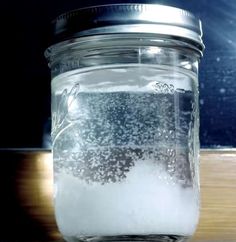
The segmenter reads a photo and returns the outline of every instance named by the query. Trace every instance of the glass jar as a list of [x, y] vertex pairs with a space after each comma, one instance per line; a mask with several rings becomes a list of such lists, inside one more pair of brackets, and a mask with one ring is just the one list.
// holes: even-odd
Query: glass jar
[[198, 64], [204, 48], [201, 37], [201, 23], [191, 14], [181, 9], [160, 5], [138, 4], [113, 4], [80, 9], [60, 16], [54, 21], [55, 33], [55, 42], [46, 52], [52, 75], [52, 138], [53, 142], [55, 214], [59, 230], [67, 241], [168, 241], [184, 241], [194, 233], [199, 219], [199, 133], [198, 82]]

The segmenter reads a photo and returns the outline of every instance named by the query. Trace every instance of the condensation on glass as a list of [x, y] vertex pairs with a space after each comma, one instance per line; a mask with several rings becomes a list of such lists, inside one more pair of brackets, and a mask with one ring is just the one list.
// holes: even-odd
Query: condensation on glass
[[187, 11], [162, 5], [134, 4], [113, 4], [80, 9], [59, 16], [54, 22], [54, 43], [46, 52], [52, 75], [52, 131], [55, 187], [54, 192], [55, 213], [59, 230], [67, 241], [184, 241], [194, 234], [199, 218], [199, 160], [198, 64], [204, 48], [200, 21]]

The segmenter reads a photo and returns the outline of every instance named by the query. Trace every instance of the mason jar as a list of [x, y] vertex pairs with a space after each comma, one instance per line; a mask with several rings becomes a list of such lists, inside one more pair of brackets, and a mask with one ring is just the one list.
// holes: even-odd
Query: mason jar
[[149, 4], [111, 4], [80, 9], [60, 15], [53, 23], [54, 29], [54, 42], [45, 52], [51, 69], [52, 83], [52, 146], [54, 165], [54, 200], [56, 220], [60, 231], [67, 241], [184, 241], [194, 234], [199, 218], [199, 117], [198, 94], [198, 65], [204, 48], [200, 21], [187, 11], [163, 5]]

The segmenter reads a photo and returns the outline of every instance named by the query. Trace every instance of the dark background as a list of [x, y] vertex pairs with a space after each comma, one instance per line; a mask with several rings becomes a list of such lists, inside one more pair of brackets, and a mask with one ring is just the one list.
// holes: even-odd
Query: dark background
[[80, 0], [63, 1], [29, 0], [13, 1], [9, 0], [0, 2], [1, 38], [1, 75], [0, 102], [1, 106], [0, 133], [0, 148], [50, 148], [49, 134], [50, 130], [50, 72], [43, 54], [50, 42], [50, 22], [58, 15], [66, 11], [85, 6], [108, 3], [132, 2], [153, 3], [160, 3], [175, 6], [189, 10], [202, 19], [203, 24], [204, 40], [206, 47], [200, 69], [200, 109], [201, 113], [200, 124], [200, 132], [201, 146], [210, 148], [215, 147], [236, 147], [236, 0], [201, 0], [195, 1], [184, 0], [141, 1], [100, 1]]

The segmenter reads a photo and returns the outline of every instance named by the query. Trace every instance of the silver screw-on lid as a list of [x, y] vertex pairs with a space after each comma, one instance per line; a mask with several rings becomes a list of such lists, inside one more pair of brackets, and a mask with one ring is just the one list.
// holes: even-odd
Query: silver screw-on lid
[[202, 41], [202, 33], [201, 22], [194, 15], [187, 11], [173, 7], [156, 4], [110, 4], [108, 5], [94, 6], [75, 10], [61, 15], [53, 21], [54, 35], [54, 43], [56, 43], [73, 38], [95, 35], [121, 33], [146, 33], [155, 34], [172, 38], [179, 38], [191, 43], [201, 51], [205, 48]]

